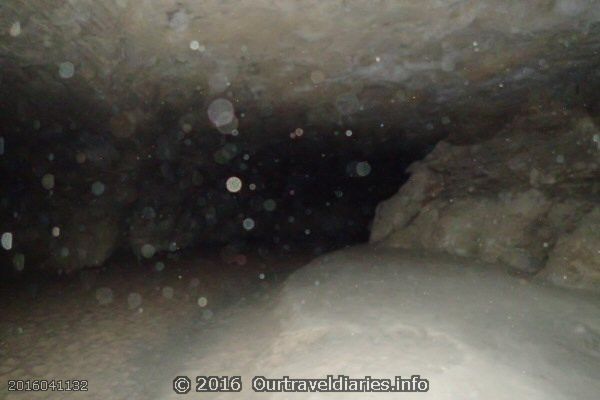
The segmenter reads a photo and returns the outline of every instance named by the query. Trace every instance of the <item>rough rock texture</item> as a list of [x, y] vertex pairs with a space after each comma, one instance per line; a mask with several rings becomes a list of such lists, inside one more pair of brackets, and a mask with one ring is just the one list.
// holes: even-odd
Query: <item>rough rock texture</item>
[[552, 113], [529, 114], [516, 119], [492, 139], [473, 145], [454, 145], [442, 141], [423, 161], [415, 163], [408, 169], [413, 175], [395, 196], [379, 205], [372, 229], [371, 242], [393, 247], [428, 249], [507, 264], [520, 271], [533, 273], [545, 269], [544, 274], [557, 283], [582, 288], [597, 288], [600, 283], [600, 226], [598, 218], [600, 199], [600, 133], [594, 121], [588, 115], [560, 111]]
[[543, 274], [552, 281], [558, 284], [599, 289], [600, 285], [600, 207], [596, 207], [593, 211], [583, 216], [575, 230], [559, 239], [548, 260], [547, 267]]
[[[494, 135], [503, 121], [532, 105], [542, 108], [557, 103], [566, 110], [584, 106], [591, 114], [598, 113], [600, 10], [597, 0], [530, 0], [523, 2], [499, 0], [242, 0], [238, 1], [148, 0], [7, 0], [0, 2], [0, 106], [2, 177], [10, 181], [1, 187], [0, 217], [3, 231], [13, 233], [14, 244], [3, 262], [26, 257], [28, 268], [39, 260], [66, 270], [95, 265], [119, 247], [131, 248], [138, 256], [145, 244], [158, 252], [202, 242], [226, 243], [246, 238], [240, 222], [249, 215], [261, 219], [253, 232], [269, 235], [269, 241], [284, 242], [271, 233], [287, 228], [290, 214], [299, 222], [321, 215], [336, 215], [336, 220], [319, 224], [333, 231], [320, 233], [330, 241], [336, 240], [367, 221], [372, 211], [354, 209], [362, 200], [340, 192], [338, 175], [316, 187], [305, 179], [307, 168], [325, 157], [357, 154], [358, 160], [405, 159], [407, 163], [424, 154], [434, 142], [449, 136], [456, 143], [473, 143]], [[224, 180], [234, 173], [257, 185], [257, 193], [294, 209], [286, 215], [268, 217], [249, 195], [234, 196], [224, 191]], [[538, 187], [557, 177], [548, 176], [544, 162], [534, 170], [515, 158], [510, 165], [525, 169], [535, 191], [514, 194], [517, 202], [546, 206], [549, 194]], [[528, 243], [505, 244], [501, 240], [485, 245], [497, 253], [536, 268], [545, 250], [533, 251]], [[318, 199], [319, 208], [289, 199], [288, 192], [300, 182], [312, 193], [336, 193], [335, 199]], [[437, 189], [434, 184], [400, 214], [394, 213], [394, 226], [404, 224]], [[95, 229], [93, 217], [83, 224], [72, 217], [93, 209], [112, 222]], [[472, 204], [458, 202], [446, 218], [452, 225]], [[491, 196], [489, 206], [502, 213], [512, 201]], [[87, 232], [79, 238], [56, 238], [49, 233], [56, 226], [66, 233]], [[399, 175], [374, 184], [392, 188], [404, 178]], [[415, 169], [413, 179], [429, 187], [431, 178]], [[336, 170], [335, 162], [314, 168], [315, 175]], [[372, 171], [396, 171], [397, 165], [383, 163]], [[290, 132], [304, 135], [290, 149]], [[291, 159], [302, 160], [303, 166], [281, 166]], [[473, 252], [469, 243], [457, 243], [463, 253]], [[346, 184], [356, 192], [364, 191], [356, 183]], [[377, 225], [373, 237], [387, 232]], [[305, 225], [292, 227], [304, 236]], [[95, 241], [103, 242], [98, 250], [91, 251]], [[114, 238], [114, 224], [120, 227], [119, 237]], [[495, 155], [488, 151], [489, 163], [494, 164]], [[352, 139], [338, 133], [353, 132]]]
[[[474, 94], [485, 93], [496, 107], [509, 107], [515, 102], [510, 93], [518, 91], [524, 99], [531, 87], [548, 90], [548, 84], [573, 87], [594, 72], [597, 60], [590, 56], [596, 48], [600, 8], [595, 0], [531, 0], [525, 3], [500, 0], [380, 0], [374, 1], [262, 0], [222, 1], [160, 0], [134, 1], [126, 0], [8, 0], [2, 3], [0, 48], [5, 72], [16, 78], [13, 84], [27, 93], [64, 93], [68, 102], [81, 95], [111, 113], [99, 121], [111, 127], [115, 137], [128, 138], [155, 119], [155, 111], [163, 105], [200, 108], [211, 96], [231, 94], [248, 118], [274, 132], [273, 126], [289, 129], [281, 114], [325, 126], [348, 118], [365, 127], [399, 120], [417, 130], [429, 123], [433, 130], [440, 130], [442, 115], [435, 115], [453, 102], [452, 118], [460, 109], [460, 119], [499, 115], [497, 111], [472, 99]], [[21, 107], [48, 104], [50, 111], [61, 106], [42, 96]], [[190, 108], [194, 122], [202, 120]], [[581, 91], [594, 91], [582, 84]]]

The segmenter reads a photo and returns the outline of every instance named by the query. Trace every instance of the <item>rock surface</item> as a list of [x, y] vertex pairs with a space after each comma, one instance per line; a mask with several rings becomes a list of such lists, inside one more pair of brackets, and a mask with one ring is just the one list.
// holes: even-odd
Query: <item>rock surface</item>
[[[235, 97], [237, 107], [246, 109], [246, 115], [259, 123], [263, 117], [268, 123], [268, 134], [286, 125], [284, 116], [315, 121], [317, 125], [333, 125], [340, 119], [366, 126], [401, 124], [419, 132], [430, 122], [434, 131], [442, 129], [442, 112], [450, 103], [453, 110], [445, 110], [462, 119], [502, 115], [501, 109], [514, 104], [516, 91], [525, 99], [533, 87], [541, 91], [580, 84], [580, 91], [594, 93], [584, 82], [598, 73], [592, 55], [597, 49], [600, 9], [594, 0], [532, 0], [525, 3], [508, 3], [502, 0], [402, 0], [352, 1], [324, 3], [316, 0], [244, 0], [235, 2], [155, 0], [140, 2], [124, 0], [7, 0], [2, 6], [0, 48], [8, 75], [20, 78], [11, 84], [31, 94], [42, 91], [61, 94], [66, 86], [73, 95], [83, 96], [109, 110], [112, 115], [100, 120], [119, 138], [129, 138], [153, 120], [160, 104], [172, 103], [176, 108], [201, 107], [215, 96]], [[32, 97], [29, 104], [46, 104], [49, 99]], [[485, 104], [474, 100], [482, 95], [489, 98]], [[576, 72], [576, 80], [562, 78]], [[257, 129], [253, 134], [258, 138], [263, 132]]]
[[443, 141], [423, 160], [410, 166], [412, 176], [396, 195], [379, 205], [371, 234], [371, 242], [393, 247], [433, 250], [507, 264], [522, 272], [535, 273], [544, 270], [543, 275], [562, 285], [585, 288], [598, 288], [600, 283], [600, 251], [598, 209], [600, 202], [600, 161], [599, 130], [590, 116], [564, 112], [522, 116], [509, 123], [494, 138], [472, 145], [454, 145]]
[[[286, 0], [195, 1], [191, 0], [4, 0], [0, 4], [0, 149], [3, 165], [0, 211], [3, 233], [12, 233], [14, 246], [0, 260], [26, 271], [43, 261], [50, 269], [71, 270], [96, 265], [118, 248], [127, 248], [140, 255], [145, 244], [158, 253], [201, 243], [229, 243], [255, 236], [283, 246], [319, 237], [330, 243], [350, 235], [363, 241], [373, 207], [362, 195], [372, 188], [383, 188], [372, 204], [388, 196], [403, 179], [399, 169], [422, 156], [440, 139], [472, 144], [493, 137], [504, 122], [528, 107], [572, 109], [585, 108], [592, 117], [598, 113], [600, 9], [596, 0], [530, 0], [524, 3], [501, 0], [350, 0], [346, 1]], [[447, 232], [455, 231], [470, 207], [485, 215], [487, 210], [507, 215], [502, 230], [521, 218], [508, 212], [514, 202], [525, 207], [551, 207], [553, 215], [566, 212], [568, 226], [589, 210], [589, 204], [576, 200], [557, 204], [545, 187], [555, 181], [584, 182], [589, 163], [580, 168], [579, 154], [551, 154], [553, 159], [530, 161], [507, 156], [512, 151], [504, 145], [506, 165], [530, 185], [499, 199], [494, 193], [476, 193], [486, 204], [460, 200], [443, 216]], [[489, 220], [490, 243], [485, 243], [487, 259], [503, 257], [529, 271], [541, 266], [547, 250], [535, 248], [521, 232], [514, 243], [505, 243]], [[438, 190], [439, 172], [418, 171], [415, 166], [411, 185], [426, 185], [423, 190], [410, 186], [417, 197], [392, 215], [393, 226], [405, 225]], [[370, 161], [379, 180], [369, 187], [341, 179], [347, 164], [358, 165]], [[466, 237], [450, 233], [443, 247], [454, 246], [464, 254], [479, 252]], [[573, 169], [574, 178], [555, 175], [545, 168], [561, 155]], [[225, 191], [225, 181], [234, 174], [243, 178], [244, 191], [236, 196]], [[270, 197], [281, 206], [268, 215], [258, 205]], [[102, 225], [87, 217], [82, 223], [73, 217], [93, 208]], [[249, 216], [258, 222], [250, 234], [240, 226]], [[490, 149], [478, 161], [494, 164], [497, 156]], [[376, 222], [374, 239], [391, 233]], [[417, 224], [430, 224], [436, 217], [423, 213]], [[547, 148], [540, 131], [530, 143]], [[485, 171], [475, 168], [468, 177], [480, 181]], [[336, 217], [310, 226], [306, 221], [330, 215]], [[449, 147], [448, 157], [459, 158], [458, 147]], [[54, 226], [70, 237], [51, 236]], [[315, 192], [321, 197], [308, 204], [307, 197]], [[262, 198], [249, 194], [251, 183]], [[101, 243], [95, 254], [91, 249], [96, 239]], [[156, 215], [147, 219], [149, 207]], [[577, 132], [587, 144], [590, 138]]]
[[600, 290], [600, 207], [595, 207], [593, 211], [583, 216], [575, 230], [559, 239], [549, 257], [546, 268], [542, 273], [550, 280], [560, 285], [589, 288]]

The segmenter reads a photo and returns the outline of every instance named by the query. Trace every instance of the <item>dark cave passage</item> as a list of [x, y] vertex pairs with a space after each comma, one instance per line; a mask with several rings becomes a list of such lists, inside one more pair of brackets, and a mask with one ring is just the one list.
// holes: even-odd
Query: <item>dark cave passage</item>
[[[276, 0], [3, 0], [0, 11], [0, 399], [63, 399], [72, 396], [95, 400], [164, 400], [196, 395], [211, 399], [383, 399], [589, 400], [600, 394], [600, 13], [597, 0]], [[263, 392], [256, 382], [276, 388]]]
[[[215, 127], [192, 128], [190, 117], [174, 118], [176, 109], [160, 112], [150, 131], [137, 131], [139, 137], [124, 141], [115, 140], [110, 128], [84, 118], [98, 111], [90, 104], [73, 105], [42, 120], [33, 118], [19, 107], [20, 102], [3, 102], [4, 125], [8, 128], [5, 138], [4, 175], [7, 179], [2, 207], [6, 229], [12, 236], [11, 251], [27, 255], [27, 271], [11, 253], [2, 254], [5, 263], [15, 268], [1, 270], [7, 278], [37, 271], [73, 272], [80, 268], [101, 266], [114, 253], [144, 257], [142, 246], [152, 245], [151, 255], [184, 250], [214, 252], [221, 248], [239, 252], [307, 252], [313, 255], [367, 241], [376, 206], [394, 194], [407, 177], [406, 168], [431, 150], [434, 140], [425, 143], [389, 138], [378, 138], [367, 130], [357, 131], [341, 125], [324, 128], [308, 127], [274, 131], [275, 140], [260, 144], [248, 139], [259, 135], [249, 125], [244, 135], [219, 133]], [[98, 252], [90, 248], [97, 239], [107, 240]], [[228, 178], [240, 183], [240, 188], [228, 188]]]

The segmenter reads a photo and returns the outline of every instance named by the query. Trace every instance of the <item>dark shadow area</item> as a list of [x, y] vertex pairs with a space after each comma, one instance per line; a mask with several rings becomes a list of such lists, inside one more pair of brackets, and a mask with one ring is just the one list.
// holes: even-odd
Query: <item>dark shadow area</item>
[[[163, 104], [150, 123], [141, 127], [126, 126], [129, 120], [107, 123], [107, 104], [100, 99], [92, 100], [88, 94], [77, 94], [62, 86], [50, 92], [30, 88], [22, 76], [15, 76], [2, 91], [3, 158], [2, 219], [12, 238], [11, 251], [1, 255], [4, 264], [13, 266], [2, 270], [3, 279], [61, 275], [83, 268], [100, 268], [114, 255], [134, 255], [138, 261], [188, 251], [275, 254], [307, 253], [313, 255], [367, 241], [372, 220], [378, 203], [394, 194], [406, 179], [405, 168], [429, 152], [436, 141], [407, 140], [401, 131], [393, 137], [372, 136], [368, 131], [352, 129], [352, 125], [310, 126], [283, 131], [280, 126], [270, 126], [267, 119], [257, 126], [242, 122], [243, 133], [222, 132], [204, 122], [192, 127], [197, 117], [186, 117], [186, 112], [206, 101], [200, 95], [194, 105]], [[130, 129], [136, 136], [123, 138], [114, 135], [115, 129]], [[229, 178], [239, 179], [240, 187], [234, 191], [227, 187]], [[275, 139], [263, 142], [261, 130], [265, 127]], [[144, 255], [143, 245], [151, 245], [153, 250]], [[279, 109], [285, 120], [285, 106]], [[290, 122], [287, 127], [298, 126]]]

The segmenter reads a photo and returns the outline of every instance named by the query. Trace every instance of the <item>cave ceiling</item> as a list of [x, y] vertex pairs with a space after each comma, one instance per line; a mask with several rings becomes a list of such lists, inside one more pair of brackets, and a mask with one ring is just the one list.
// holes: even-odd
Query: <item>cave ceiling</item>
[[[490, 127], [527, 107], [545, 107], [553, 103], [590, 107], [599, 86], [600, 2], [592, 0], [473, 1], [469, 0], [375, 0], [371, 1], [221, 0], [5, 0], [0, 7], [0, 38], [1, 94], [4, 111], [30, 124], [66, 113], [79, 124], [90, 125], [122, 141], [154, 132], [169, 119], [189, 130], [239, 135], [239, 139], [257, 146], [284, 140], [297, 128], [316, 131], [351, 128], [375, 144], [393, 137], [428, 141], [449, 135], [460, 141], [487, 134]], [[234, 109], [217, 108], [216, 118], [209, 115], [210, 104], [224, 98]], [[230, 112], [220, 122], [218, 112]]]

